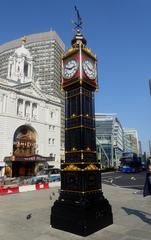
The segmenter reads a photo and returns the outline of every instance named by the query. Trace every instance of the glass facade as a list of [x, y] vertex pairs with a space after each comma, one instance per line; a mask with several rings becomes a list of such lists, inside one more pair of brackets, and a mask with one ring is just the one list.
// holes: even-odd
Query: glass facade
[[131, 151], [137, 154], [139, 154], [139, 143], [138, 134], [136, 129], [128, 129], [124, 128], [124, 141], [125, 151]]
[[119, 164], [119, 160], [122, 154], [123, 150], [123, 129], [116, 115], [112, 114], [97, 114], [95, 115], [96, 119], [96, 128], [97, 148], [97, 153], [102, 165], [102, 167], [113, 166], [118, 166]]

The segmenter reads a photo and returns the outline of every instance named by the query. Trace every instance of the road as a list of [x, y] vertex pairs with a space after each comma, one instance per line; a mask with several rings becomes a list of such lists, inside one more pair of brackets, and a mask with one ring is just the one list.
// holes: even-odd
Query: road
[[126, 173], [115, 172], [111, 173], [102, 173], [102, 183], [103, 183], [114, 186], [118, 186], [126, 188], [130, 188], [142, 190], [144, 185], [145, 177], [146, 172], [134, 173]]

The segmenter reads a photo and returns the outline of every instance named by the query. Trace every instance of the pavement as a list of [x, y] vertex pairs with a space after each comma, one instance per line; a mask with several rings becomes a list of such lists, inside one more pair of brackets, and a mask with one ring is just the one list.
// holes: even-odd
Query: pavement
[[50, 227], [50, 215], [51, 207], [56, 198], [58, 198], [58, 188], [53, 188], [40, 191], [35, 191], [17, 194], [6, 195], [0, 197], [0, 239], [3, 240], [41, 240], [77, 240], [84, 239], [88, 240], [92, 239], [97, 240], [151, 240], [151, 196], [145, 197], [142, 196], [142, 191], [134, 189], [130, 189], [112, 186], [103, 184], [103, 194], [109, 201], [112, 207], [114, 222], [113, 224], [97, 232], [86, 237], [83, 237], [59, 230]]

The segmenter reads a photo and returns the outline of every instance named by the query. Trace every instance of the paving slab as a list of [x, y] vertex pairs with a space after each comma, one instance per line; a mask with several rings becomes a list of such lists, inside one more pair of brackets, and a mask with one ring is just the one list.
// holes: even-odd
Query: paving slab
[[[97, 232], [86, 237], [82, 237], [74, 234], [55, 229], [50, 226], [50, 215], [51, 207], [56, 199], [58, 198], [58, 188], [53, 188], [45, 190], [8, 195], [0, 197], [0, 240], [48, 240], [79, 240], [83, 239], [90, 240], [151, 240], [151, 196], [143, 198], [142, 194], [136, 194], [136, 190], [110, 186], [103, 183], [103, 191], [104, 195], [109, 201], [112, 206], [114, 222], [115, 223]], [[27, 221], [27, 215], [31, 214], [31, 218]]]

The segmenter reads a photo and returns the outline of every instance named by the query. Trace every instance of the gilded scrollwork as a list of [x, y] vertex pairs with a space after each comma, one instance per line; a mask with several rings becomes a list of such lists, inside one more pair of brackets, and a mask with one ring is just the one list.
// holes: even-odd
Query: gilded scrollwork
[[81, 171], [81, 167], [80, 169], [79, 167], [74, 165], [75, 164], [71, 164], [64, 168], [64, 171]]
[[84, 168], [85, 171], [98, 170], [100, 169], [94, 164], [91, 164]]

